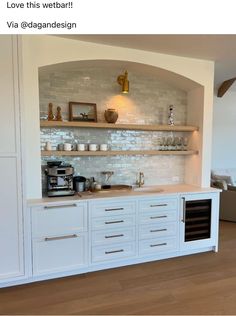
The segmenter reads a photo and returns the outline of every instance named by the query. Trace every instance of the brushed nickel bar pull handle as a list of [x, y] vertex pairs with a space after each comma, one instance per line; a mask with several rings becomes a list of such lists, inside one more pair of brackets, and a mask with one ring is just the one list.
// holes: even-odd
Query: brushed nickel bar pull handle
[[158, 207], [165, 206], [169, 205], [165, 203], [163, 204], [150, 205], [150, 207]]
[[120, 250], [109, 251], [105, 251], [105, 254], [110, 254], [117, 253], [124, 252], [124, 249], [118, 249]]
[[125, 235], [123, 234], [119, 234], [115, 235], [105, 236], [106, 239], [111, 238], [122, 237]]
[[185, 197], [182, 197], [183, 207], [183, 215], [182, 222], [185, 223], [186, 219], [186, 204]]
[[105, 209], [105, 211], [113, 211], [124, 210], [123, 206], [122, 208], [115, 208]]
[[167, 218], [167, 215], [163, 215], [161, 216], [151, 216], [150, 219], [154, 219], [163, 218]]
[[163, 246], [167, 245], [167, 243], [161, 243], [159, 244], [151, 244], [150, 247], [154, 247]]
[[150, 230], [150, 232], [158, 232], [167, 231], [167, 229], [157, 229], [153, 230]]
[[61, 208], [73, 207], [77, 207], [77, 204], [75, 203], [72, 204], [62, 205], [53, 206], [55, 205], [51, 206], [44, 206], [44, 209], [48, 209]]
[[52, 241], [66, 239], [77, 238], [78, 236], [77, 234], [74, 234], [70, 235], [63, 236], [53, 237], [47, 237], [43, 239], [47, 242], [50, 241]]
[[119, 221], [115, 221], [105, 222], [105, 224], [109, 224], [122, 223], [125, 221], [123, 220], [117, 220]]

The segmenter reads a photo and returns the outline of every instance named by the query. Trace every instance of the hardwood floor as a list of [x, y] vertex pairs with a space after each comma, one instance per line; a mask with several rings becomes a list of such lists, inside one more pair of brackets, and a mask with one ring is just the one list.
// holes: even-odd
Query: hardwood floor
[[82, 314], [86, 315], [137, 314], [160, 314], [164, 315], [183, 314], [207, 315], [212, 314], [236, 314], [236, 223], [222, 222], [220, 232], [220, 246], [219, 253], [205, 253], [149, 263], [126, 267], [48, 281], [8, 288], [0, 289], [0, 314]]

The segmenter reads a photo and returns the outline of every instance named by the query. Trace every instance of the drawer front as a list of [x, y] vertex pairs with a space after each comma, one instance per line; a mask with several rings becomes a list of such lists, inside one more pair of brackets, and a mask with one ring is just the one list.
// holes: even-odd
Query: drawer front
[[141, 212], [144, 210], [157, 210], [155, 211], [161, 210], [159, 211], [166, 210], [173, 210], [177, 209], [178, 204], [178, 200], [174, 198], [172, 199], [161, 199], [157, 198], [159, 199], [147, 199], [149, 200], [140, 201], [139, 206], [139, 211]]
[[172, 222], [174, 223], [165, 223], [157, 224], [145, 225], [141, 225], [139, 229], [139, 239], [145, 239], [156, 238], [166, 236], [175, 236], [177, 233], [177, 222]]
[[69, 203], [65, 205], [55, 206], [36, 207], [32, 209], [32, 231], [33, 237], [54, 236], [58, 234], [62, 234], [77, 231], [87, 231], [87, 203]]
[[177, 250], [177, 239], [175, 238], [169, 238], [166, 237], [162, 238], [158, 238], [146, 240], [143, 240], [139, 242], [139, 253], [140, 255], [151, 254], [155, 254], [173, 251]]
[[157, 210], [159, 211], [155, 211], [149, 212], [151, 211], [144, 212], [139, 214], [139, 223], [142, 224], [161, 223], [163, 223], [173, 221], [177, 221], [177, 214], [178, 216], [177, 210], [167, 211], [161, 211]]
[[97, 203], [93, 205], [92, 205], [91, 209], [92, 217], [100, 217], [118, 215], [131, 214], [135, 213], [135, 202], [131, 201], [123, 201], [121, 202], [109, 202]]
[[86, 266], [87, 264], [87, 233], [81, 234], [76, 234], [66, 235], [53, 237], [34, 239], [33, 242], [33, 274], [38, 275], [56, 272], [71, 270]]
[[135, 240], [135, 227], [129, 227], [131, 228], [127, 228], [112, 230], [108, 230], [96, 231], [92, 232], [92, 245], [111, 244], [124, 242], [133, 241]]
[[123, 215], [119, 216], [115, 216], [96, 218], [92, 218], [91, 222], [92, 224], [92, 230], [106, 229], [110, 229], [122, 227], [126, 227], [131, 225], [135, 225], [135, 215]]
[[99, 262], [113, 260], [120, 259], [128, 257], [132, 257], [136, 255], [135, 246], [135, 242], [132, 242], [128, 243], [118, 244], [112, 245], [93, 247], [92, 250], [92, 263]]

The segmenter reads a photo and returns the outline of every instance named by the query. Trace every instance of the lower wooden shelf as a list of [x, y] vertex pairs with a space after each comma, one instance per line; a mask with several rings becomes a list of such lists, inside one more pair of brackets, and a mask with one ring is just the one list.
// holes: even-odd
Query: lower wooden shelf
[[55, 151], [51, 150], [53, 151], [41, 151], [42, 156], [109, 156], [130, 155], [191, 155], [198, 154], [198, 151], [194, 150], [178, 151], [170, 151], [150, 150], [127, 150], [111, 151], [113, 150], [107, 151]]

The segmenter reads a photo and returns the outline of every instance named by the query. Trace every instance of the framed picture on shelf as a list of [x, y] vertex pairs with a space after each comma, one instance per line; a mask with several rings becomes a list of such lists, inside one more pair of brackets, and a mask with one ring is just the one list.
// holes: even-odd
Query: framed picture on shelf
[[97, 112], [96, 105], [95, 103], [77, 102], [71, 102], [73, 101], [69, 102], [69, 121], [91, 122], [97, 122]]

